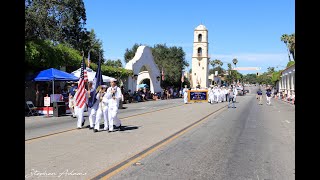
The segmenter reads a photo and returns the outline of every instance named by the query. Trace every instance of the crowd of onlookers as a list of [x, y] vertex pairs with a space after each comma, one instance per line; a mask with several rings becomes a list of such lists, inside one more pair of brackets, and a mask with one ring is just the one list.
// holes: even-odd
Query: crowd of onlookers
[[291, 103], [291, 100], [294, 104], [295, 98], [295, 92], [293, 91], [290, 95], [285, 92], [287, 91], [281, 90], [283, 91], [276, 92], [275, 91], [274, 96], [277, 96], [278, 99], [281, 99], [286, 101], [290, 101]]
[[124, 99], [123, 97], [123, 103], [141, 102], [153, 100], [161, 100], [168, 99], [181, 98], [182, 96], [182, 89], [178, 90], [178, 88], [168, 87], [162, 90], [162, 92], [158, 92], [152, 93], [149, 89], [145, 87], [133, 92], [129, 89], [130, 90], [125, 90], [125, 89], [122, 85], [121, 88]]

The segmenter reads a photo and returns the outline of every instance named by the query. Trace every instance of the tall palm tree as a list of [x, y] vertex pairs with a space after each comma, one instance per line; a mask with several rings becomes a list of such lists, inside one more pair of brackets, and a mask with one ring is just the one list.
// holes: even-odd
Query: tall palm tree
[[295, 33], [294, 33], [290, 35], [289, 36], [288, 40], [289, 46], [289, 51], [292, 56], [293, 60], [295, 60]]
[[236, 66], [236, 65], [238, 62], [237, 58], [234, 58], [232, 61], [235, 66]]
[[283, 34], [281, 37], [281, 41], [283, 41], [286, 45], [286, 49], [287, 47], [289, 61], [291, 61], [289, 49], [288, 43], [289, 45], [289, 38], [288, 34]]
[[220, 60], [216, 59], [215, 62], [216, 65], [221, 66], [223, 65], [223, 62]]
[[215, 65], [222, 66], [223, 64], [223, 62], [221, 60], [217, 59], [210, 61], [210, 63], [214, 69]]

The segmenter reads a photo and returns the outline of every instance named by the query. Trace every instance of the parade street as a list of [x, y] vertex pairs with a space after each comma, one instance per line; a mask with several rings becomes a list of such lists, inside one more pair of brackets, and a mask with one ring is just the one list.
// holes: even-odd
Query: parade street
[[250, 93], [243, 96], [237, 96], [236, 108], [228, 108], [226, 102], [217, 104], [201, 103], [183, 104], [183, 99], [164, 100], [130, 104], [124, 104], [125, 109], [119, 110], [119, 115], [125, 130], [110, 133], [103, 131], [95, 133], [87, 128], [76, 129], [76, 119], [69, 117], [26, 117], [25, 166], [25, 179], [108, 179], [122, 180], [141, 179], [205, 179], [228, 180], [263, 179], [295, 179], [295, 106], [272, 98], [270, 106], [266, 105], [264, 94], [263, 105], [258, 105], [255, 93], [257, 89], [250, 89]]

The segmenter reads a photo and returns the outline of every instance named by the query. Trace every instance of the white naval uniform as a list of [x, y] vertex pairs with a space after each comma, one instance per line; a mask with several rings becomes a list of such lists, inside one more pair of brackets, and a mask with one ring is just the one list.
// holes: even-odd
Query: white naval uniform
[[[117, 116], [119, 104], [119, 102], [121, 99], [122, 95], [121, 90], [119, 87], [115, 86], [114, 87], [110, 87], [107, 89], [107, 93], [106, 96], [108, 100], [108, 113], [109, 127], [109, 131], [113, 131], [113, 125], [116, 125], [114, 126], [119, 127], [121, 125], [121, 121], [120, 120]], [[114, 100], [111, 91], [113, 89], [117, 90], [116, 91], [114, 95], [115, 99]]]
[[183, 91], [184, 103], [186, 104], [188, 101], [188, 88], [184, 88]]
[[214, 100], [217, 104], [219, 100], [219, 98], [218, 100], [219, 96], [219, 93], [217, 88], [215, 88], [214, 91]]
[[[96, 120], [96, 116], [99, 104], [99, 100], [96, 100], [96, 101], [91, 108], [89, 107], [88, 106], [89, 121], [90, 128], [93, 128], [94, 125]], [[91, 92], [96, 90], [94, 89], [92, 89]]]
[[221, 103], [223, 99], [222, 98], [223, 92], [222, 94], [222, 89], [220, 88], [218, 88], [218, 101]]
[[236, 97], [238, 93], [238, 91], [235, 87], [233, 90], [234, 94], [234, 102], [236, 102]]
[[[82, 124], [84, 121], [83, 112], [84, 114], [84, 109], [86, 108], [88, 101], [88, 94], [86, 89], [84, 89], [85, 91], [85, 102], [81, 108], [77, 106], [75, 106], [75, 113], [78, 119], [77, 122], [77, 128], [82, 128]], [[79, 91], [78, 90], [75, 94], [74, 98], [75, 100], [77, 96]]]
[[211, 88], [209, 90], [209, 101], [211, 105], [214, 101], [214, 90], [215, 89]]
[[100, 126], [100, 120], [103, 115], [104, 121], [104, 130], [107, 130], [108, 124], [108, 101], [106, 96], [107, 96], [106, 92], [101, 96], [103, 96], [101, 102], [100, 99], [100, 93], [97, 93], [96, 97], [98, 104], [98, 106], [96, 116], [95, 124], [94, 129], [98, 130], [99, 132]]

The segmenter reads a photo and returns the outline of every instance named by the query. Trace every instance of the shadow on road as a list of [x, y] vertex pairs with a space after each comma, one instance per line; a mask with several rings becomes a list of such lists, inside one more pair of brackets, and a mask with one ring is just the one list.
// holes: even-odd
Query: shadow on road
[[[137, 126], [121, 126], [121, 130], [120, 128], [116, 128], [114, 125], [114, 130], [117, 131], [127, 131], [134, 130], [140, 128]], [[100, 129], [104, 129], [104, 124], [100, 124]], [[91, 126], [89, 125], [88, 125], [84, 128], [88, 128]]]

